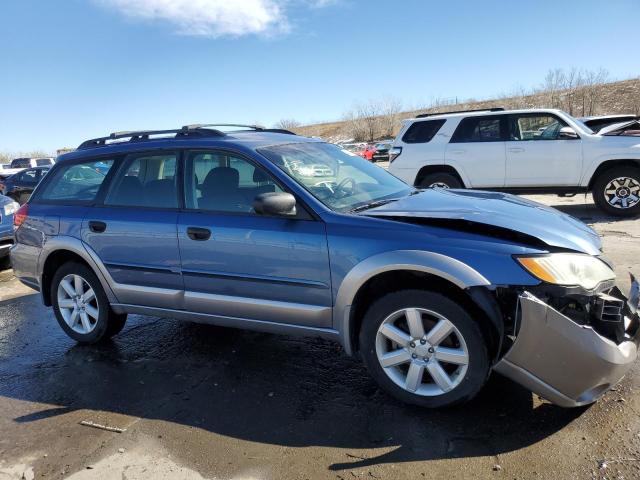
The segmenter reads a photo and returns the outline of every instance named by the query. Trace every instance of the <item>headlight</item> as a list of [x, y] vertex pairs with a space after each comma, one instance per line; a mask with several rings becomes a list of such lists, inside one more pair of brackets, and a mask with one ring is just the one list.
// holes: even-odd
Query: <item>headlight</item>
[[14, 214], [20, 207], [20, 205], [16, 202], [11, 202], [9, 203], [4, 205], [3, 209], [4, 213], [5, 216], [9, 216]]
[[517, 261], [530, 273], [535, 277], [543, 281], [554, 284], [568, 286], [577, 285], [589, 290], [594, 288], [601, 282], [614, 279], [616, 275], [609, 266], [596, 257], [584, 254], [558, 253], [544, 256], [524, 257], [516, 257]]

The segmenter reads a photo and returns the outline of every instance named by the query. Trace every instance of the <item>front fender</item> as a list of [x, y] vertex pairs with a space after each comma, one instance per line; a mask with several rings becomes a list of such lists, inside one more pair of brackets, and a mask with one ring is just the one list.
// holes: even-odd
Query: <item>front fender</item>
[[340, 341], [348, 354], [352, 354], [350, 333], [351, 309], [354, 298], [361, 287], [370, 279], [379, 274], [393, 270], [416, 271], [431, 274], [442, 278], [456, 285], [462, 289], [477, 286], [487, 286], [491, 283], [474, 269], [456, 259], [438, 253], [415, 250], [399, 250], [377, 254], [363, 260], [352, 268], [344, 278], [338, 290], [334, 310], [334, 328], [340, 333]]

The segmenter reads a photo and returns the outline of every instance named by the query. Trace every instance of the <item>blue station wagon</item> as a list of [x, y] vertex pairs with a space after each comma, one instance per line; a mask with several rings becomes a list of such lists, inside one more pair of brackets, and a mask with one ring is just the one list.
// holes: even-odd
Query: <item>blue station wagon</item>
[[611, 265], [602, 256], [599, 235], [582, 223], [551, 208], [509, 194], [464, 190], [414, 189], [379, 167], [330, 144], [279, 130], [245, 126], [193, 125], [174, 130], [125, 132], [86, 141], [76, 151], [61, 156], [27, 202], [15, 215], [15, 243], [10, 252], [15, 273], [22, 282], [41, 292], [44, 304], [53, 308], [61, 328], [78, 343], [95, 343], [120, 333], [129, 314], [151, 315], [269, 332], [320, 336], [340, 342], [347, 354], [360, 356], [379, 386], [402, 401], [432, 408], [468, 401], [479, 391], [492, 371], [503, 374], [560, 406], [575, 406], [593, 402], [618, 382], [636, 359], [638, 342], [638, 284], [634, 279], [629, 299], [618, 290]]

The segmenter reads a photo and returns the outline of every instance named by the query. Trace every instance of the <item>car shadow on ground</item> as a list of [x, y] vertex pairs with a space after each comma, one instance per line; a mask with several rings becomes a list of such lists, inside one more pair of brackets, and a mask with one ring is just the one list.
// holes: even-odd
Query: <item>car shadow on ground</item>
[[401, 404], [379, 390], [359, 361], [346, 356], [340, 347], [328, 341], [271, 335], [153, 318], [131, 317], [124, 331], [110, 342], [94, 346], [77, 346], [63, 334], [50, 311], [41, 306], [38, 299], [29, 297], [0, 305], [0, 319], [12, 314], [16, 320], [0, 332], [0, 392], [2, 396], [49, 404], [55, 407], [14, 419], [18, 423], [43, 422], [79, 409], [114, 412], [136, 417], [162, 420], [244, 440], [288, 447], [328, 447], [345, 449], [345, 462], [326, 465], [330, 471], [389, 463], [494, 455], [527, 447], [559, 431], [585, 411], [563, 409], [534, 400], [530, 392], [495, 374], [478, 397], [462, 407], [431, 411]]

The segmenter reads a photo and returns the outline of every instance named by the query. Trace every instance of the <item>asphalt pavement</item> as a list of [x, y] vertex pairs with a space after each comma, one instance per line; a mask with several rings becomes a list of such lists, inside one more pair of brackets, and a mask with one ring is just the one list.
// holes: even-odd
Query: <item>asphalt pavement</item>
[[[403, 405], [380, 391], [357, 360], [347, 357], [339, 346], [323, 340], [279, 336], [179, 322], [168, 319], [131, 316], [123, 332], [108, 343], [99, 346], [79, 347], [62, 333], [51, 311], [42, 305], [38, 294], [19, 284], [10, 271], [0, 272], [0, 478], [145, 479], [297, 479], [548, 478], [640, 478], [640, 374], [637, 364], [622, 382], [594, 406], [567, 410], [552, 405], [496, 374], [478, 397], [466, 406], [433, 412]], [[568, 198], [549, 196], [530, 197], [557, 207], [593, 225], [604, 236], [605, 254], [614, 261], [623, 289], [629, 288], [628, 271], [640, 272], [640, 221], [608, 219], [597, 211], [587, 196]], [[83, 421], [125, 430], [121, 433], [84, 425]]]

